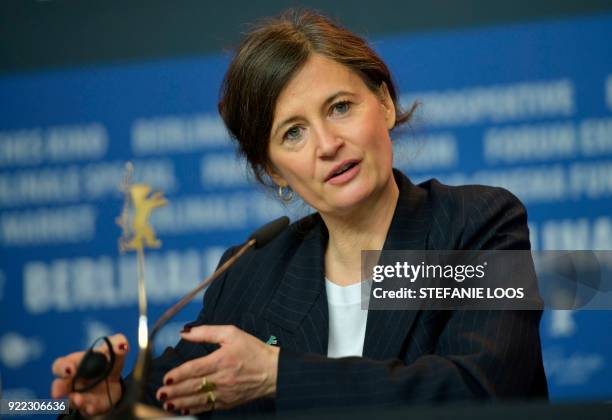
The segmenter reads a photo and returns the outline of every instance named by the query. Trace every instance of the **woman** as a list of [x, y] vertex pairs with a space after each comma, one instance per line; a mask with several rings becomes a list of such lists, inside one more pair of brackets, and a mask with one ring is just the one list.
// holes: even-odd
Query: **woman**
[[[154, 361], [146, 401], [183, 414], [232, 409], [247, 413], [300, 408], [498, 398], [547, 397], [539, 340], [540, 311], [364, 311], [360, 309], [361, 249], [530, 249], [525, 210], [515, 197], [501, 189], [476, 186], [452, 188], [433, 180], [417, 186], [393, 168], [390, 130], [409, 119], [413, 110], [403, 113], [398, 106], [396, 90], [386, 65], [360, 38], [316, 13], [288, 14], [256, 28], [244, 39], [225, 76], [219, 109], [226, 124], [259, 181], [273, 185], [282, 200], [289, 200], [294, 192], [318, 212], [295, 223], [265, 248], [251, 251], [208, 289], [199, 319], [183, 328], [179, 344]], [[120, 374], [127, 348], [125, 336], [110, 337], [119, 359], [109, 379], [109, 396], [103, 383], [85, 394], [70, 393], [71, 402], [83, 415], [105, 413], [121, 396]], [[52, 396], [67, 395], [82, 352], [55, 360]], [[230, 248], [221, 260], [233, 254]]]

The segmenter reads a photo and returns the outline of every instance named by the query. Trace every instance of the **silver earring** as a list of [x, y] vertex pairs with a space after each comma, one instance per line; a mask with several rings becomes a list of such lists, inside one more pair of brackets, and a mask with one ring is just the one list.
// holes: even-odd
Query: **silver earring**
[[286, 203], [290, 202], [293, 198], [294, 193], [292, 189], [288, 186], [283, 186], [279, 185], [277, 193], [279, 197], [282, 201]]

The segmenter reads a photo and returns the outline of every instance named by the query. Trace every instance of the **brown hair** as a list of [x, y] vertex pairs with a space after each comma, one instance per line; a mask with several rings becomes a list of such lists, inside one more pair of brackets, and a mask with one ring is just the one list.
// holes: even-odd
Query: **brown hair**
[[265, 185], [266, 169], [270, 167], [268, 152], [268, 144], [277, 98], [296, 72], [302, 67], [312, 53], [317, 53], [344, 65], [359, 75], [372, 92], [380, 94], [381, 84], [385, 83], [396, 108], [396, 126], [408, 121], [413, 113], [415, 104], [405, 113], [399, 107], [396, 89], [387, 66], [362, 38], [333, 22], [329, 18], [312, 11], [297, 11], [290, 10], [257, 26], [245, 36], [228, 68], [222, 84], [219, 112], [232, 137], [238, 142], [240, 154], [246, 157], [257, 180]]

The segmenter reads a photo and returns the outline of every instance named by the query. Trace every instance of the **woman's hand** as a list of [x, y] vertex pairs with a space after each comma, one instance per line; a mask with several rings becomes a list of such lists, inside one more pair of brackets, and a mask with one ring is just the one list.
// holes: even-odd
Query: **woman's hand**
[[194, 414], [215, 409], [228, 409], [255, 399], [275, 395], [276, 388], [279, 348], [265, 344], [255, 337], [233, 326], [221, 326], [207, 325], [196, 327], [181, 333], [183, 339], [194, 342], [209, 343], [218, 343], [221, 347], [209, 355], [189, 361], [166, 373], [164, 377], [164, 386], [157, 391], [157, 398], [163, 402], [166, 410], [176, 410], [186, 414]]
[[[52, 372], [56, 378], [51, 384], [51, 398], [69, 397], [72, 407], [76, 408], [84, 416], [93, 416], [108, 412], [112, 407], [109, 401], [105, 380], [92, 389], [82, 393], [72, 392], [72, 383], [78, 367], [85, 353], [81, 351], [57, 358], [52, 365]], [[116, 356], [114, 367], [107, 379], [113, 405], [121, 398], [121, 386], [120, 381], [121, 373], [128, 350], [128, 342], [125, 336], [120, 333], [109, 338]], [[97, 349], [109, 357], [106, 344]], [[78, 382], [79, 386], [83, 380], [79, 378]]]

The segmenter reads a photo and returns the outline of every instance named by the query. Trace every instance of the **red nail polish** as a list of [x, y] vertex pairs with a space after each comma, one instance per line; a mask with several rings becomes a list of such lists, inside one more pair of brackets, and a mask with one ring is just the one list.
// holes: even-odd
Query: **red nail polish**
[[165, 385], [171, 385], [173, 383], [173, 379], [172, 378], [168, 378], [167, 380], [166, 378]]
[[167, 410], [174, 410], [175, 407], [174, 406], [172, 403], [168, 403], [166, 404]]
[[122, 343], [119, 345], [119, 349], [123, 351], [127, 350], [127, 345], [125, 343]]
[[189, 409], [183, 409], [182, 411], [181, 409], [181, 414], [184, 415], [189, 415], [190, 413]]
[[159, 399], [162, 401], [166, 399], [167, 399], [167, 394], [164, 392], [163, 391], [160, 395]]
[[65, 373], [69, 375], [72, 373], [71, 369], [68, 367], [65, 368]]
[[190, 332], [192, 327], [190, 326], [184, 326], [180, 332], [183, 333], [188, 333]]

